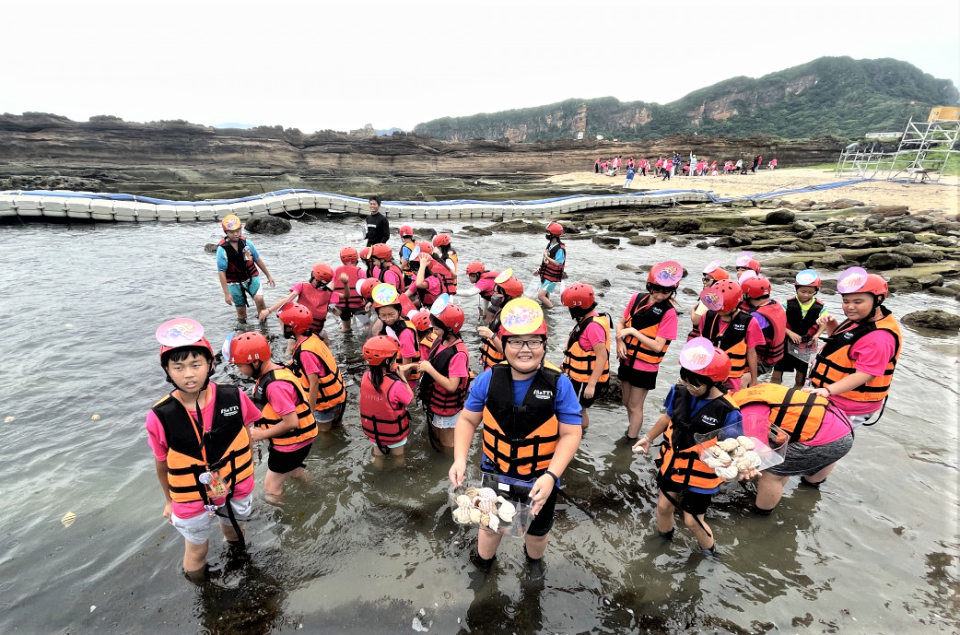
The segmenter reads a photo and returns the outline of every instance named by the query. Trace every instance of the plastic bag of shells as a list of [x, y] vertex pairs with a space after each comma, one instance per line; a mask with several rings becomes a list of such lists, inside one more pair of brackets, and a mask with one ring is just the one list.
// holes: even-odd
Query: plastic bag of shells
[[[758, 472], [783, 462], [786, 449], [786, 443], [771, 442], [770, 439], [783, 440], [786, 436], [777, 426], [771, 426], [771, 433], [766, 439], [745, 435], [739, 427], [726, 427], [705, 435], [695, 434], [702, 462], [713, 470], [716, 475], [724, 480], [729, 481], [748, 476], [754, 471]], [[773, 443], [773, 448], [767, 443]]]
[[528, 495], [532, 482], [528, 484], [504, 476], [483, 472], [480, 480], [468, 478], [462, 487], [450, 487], [449, 500], [454, 521], [462, 525], [476, 525], [505, 535], [524, 536], [534, 517]]

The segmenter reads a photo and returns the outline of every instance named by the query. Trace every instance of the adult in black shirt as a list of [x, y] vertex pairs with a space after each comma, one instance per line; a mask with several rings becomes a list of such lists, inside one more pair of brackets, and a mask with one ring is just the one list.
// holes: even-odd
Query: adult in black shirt
[[367, 230], [366, 235], [367, 247], [382, 243], [386, 244], [390, 236], [390, 232], [389, 223], [387, 219], [380, 211], [381, 198], [378, 194], [369, 198], [370, 213], [366, 219], [366, 224]]

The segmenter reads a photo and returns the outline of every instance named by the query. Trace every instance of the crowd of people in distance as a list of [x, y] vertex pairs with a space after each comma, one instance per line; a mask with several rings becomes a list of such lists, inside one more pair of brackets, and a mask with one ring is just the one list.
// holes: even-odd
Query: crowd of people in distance
[[[625, 172], [624, 188], [631, 188], [635, 176], [652, 176], [667, 180], [675, 176], [712, 176], [755, 173], [763, 166], [763, 156], [757, 155], [748, 168], [742, 158], [735, 161], [726, 159], [720, 167], [716, 159], [711, 160], [705, 157], [699, 157], [692, 151], [687, 158], [681, 158], [679, 152], [665, 158], [661, 156], [653, 164], [648, 159], [629, 157], [624, 161], [620, 155], [607, 159], [598, 157], [595, 162], [595, 173], [613, 177]], [[766, 168], [771, 170], [777, 168], [778, 162], [775, 158], [767, 163]]]

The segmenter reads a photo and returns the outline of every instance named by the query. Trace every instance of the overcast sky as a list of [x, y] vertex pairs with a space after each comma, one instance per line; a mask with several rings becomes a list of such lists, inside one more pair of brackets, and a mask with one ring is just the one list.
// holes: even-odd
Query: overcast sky
[[132, 121], [180, 119], [211, 125], [228, 122], [295, 127], [307, 132], [323, 129], [348, 130], [369, 123], [380, 129], [396, 126], [408, 130], [429, 119], [541, 105], [574, 97], [667, 102], [736, 74], [757, 77], [829, 55], [862, 58], [890, 57], [910, 62], [935, 77], [960, 82], [960, 6], [955, 0], [925, 4], [841, 0], [793, 2], [740, 1], [590, 2], [356, 2], [344, 0], [303, 3], [274, 0], [256, 2], [208, 0], [87, 0], [5, 2], [3, 17], [4, 82], [0, 92], [0, 112], [48, 111], [82, 121], [104, 113]]

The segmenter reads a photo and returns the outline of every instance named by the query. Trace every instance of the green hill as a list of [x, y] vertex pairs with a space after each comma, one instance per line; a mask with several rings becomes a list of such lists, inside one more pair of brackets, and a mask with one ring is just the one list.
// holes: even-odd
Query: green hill
[[757, 134], [785, 138], [809, 138], [827, 135], [854, 138], [873, 131], [901, 131], [908, 116], [925, 120], [930, 107], [956, 104], [960, 95], [951, 80], [937, 79], [906, 62], [891, 59], [855, 60], [849, 57], [827, 57], [758, 78], [735, 77], [691, 93], [674, 102], [663, 105], [650, 102], [622, 102], [612, 97], [587, 100], [573, 99], [544, 106], [453, 118], [443, 118], [416, 125], [414, 132], [445, 140], [462, 141], [474, 138], [498, 139], [506, 138], [519, 143], [575, 137], [579, 131], [589, 138], [597, 135], [627, 141], [657, 139], [674, 134], [720, 135], [741, 138]]

